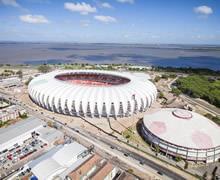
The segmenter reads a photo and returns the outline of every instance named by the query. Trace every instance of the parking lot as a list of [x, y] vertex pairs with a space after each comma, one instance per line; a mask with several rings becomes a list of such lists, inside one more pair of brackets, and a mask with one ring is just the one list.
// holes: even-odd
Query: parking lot
[[4, 177], [16, 170], [19, 167], [26, 161], [24, 160], [30, 159], [35, 154], [40, 151], [43, 151], [47, 146], [47, 144], [42, 141], [38, 138], [38, 134], [33, 133], [31, 138], [28, 139], [24, 141], [22, 145], [16, 144], [12, 147], [4, 150], [1, 152], [0, 153], [0, 180], [2, 176], [3, 177]]

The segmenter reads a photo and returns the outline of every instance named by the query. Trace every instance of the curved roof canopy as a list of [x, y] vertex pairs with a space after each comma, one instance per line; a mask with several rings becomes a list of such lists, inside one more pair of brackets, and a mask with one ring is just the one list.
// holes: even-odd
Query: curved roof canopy
[[95, 70], [67, 70], [63, 71], [56, 71], [46, 74], [37, 77], [30, 82], [28, 89], [30, 95], [33, 101], [42, 106], [53, 111], [61, 113], [73, 115], [110, 116], [123, 116], [132, 114], [135, 111], [143, 111], [152, 104], [152, 102], [156, 99], [157, 91], [153, 83], [148, 80], [143, 80], [143, 76], [141, 77], [126, 73]]

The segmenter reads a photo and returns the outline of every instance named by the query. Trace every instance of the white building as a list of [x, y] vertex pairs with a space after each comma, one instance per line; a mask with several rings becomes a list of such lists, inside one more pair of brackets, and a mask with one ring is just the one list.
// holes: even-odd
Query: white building
[[5, 128], [1, 128], [0, 131], [0, 152], [12, 147], [16, 144], [23, 144], [23, 141], [27, 139], [32, 137], [32, 133], [43, 127], [45, 124], [44, 122], [34, 117], [30, 117], [30, 118], [20, 121], [15, 124], [9, 126]]
[[45, 154], [38, 158], [28, 163], [28, 167], [30, 167], [33, 174], [40, 180], [51, 180], [55, 178], [56, 177], [59, 179], [64, 179], [68, 174], [68, 173], [72, 171], [79, 166], [88, 159], [91, 155], [87, 153], [87, 148], [81, 145], [76, 142], [74, 142], [70, 144], [60, 145], [55, 147], [51, 150]]
[[47, 127], [43, 127], [45, 128], [41, 128], [36, 131], [39, 135], [39, 139], [41, 139], [41, 140], [49, 145], [53, 145], [56, 142], [63, 139], [64, 138], [64, 134], [60, 131], [57, 130], [53, 128]]
[[153, 83], [146, 79], [143, 80], [143, 76], [137, 76], [127, 73], [123, 73], [107, 71], [91, 70], [68, 70], [64, 71], [56, 71], [36, 77], [29, 84], [28, 88], [29, 94], [33, 101], [39, 105], [49, 110], [60, 113], [75, 116], [86, 116], [95, 117], [93, 116], [102, 117], [119, 117], [128, 116], [136, 112], [141, 112], [147, 110], [155, 100], [157, 95], [157, 90]]
[[203, 116], [193, 112], [181, 109], [170, 108], [166, 108], [152, 114], [146, 114], [144, 117], [142, 129], [142, 134], [146, 140], [153, 146], [159, 146], [160, 150], [164, 152], [167, 155], [171, 155], [175, 157], [181, 157], [188, 160], [199, 161], [211, 162], [216, 161], [220, 158], [220, 127], [216, 124]]
[[22, 120], [16, 123], [5, 128], [1, 128], [0, 131], [0, 152], [4, 151], [4, 150], [8, 149], [8, 150], [15, 147], [15, 145], [21, 145], [25, 142], [24, 141], [32, 137], [32, 135], [34, 132], [38, 134], [38, 138], [49, 145], [53, 146], [53, 144], [59, 140], [62, 140], [64, 136], [62, 132], [50, 127], [46, 126], [46, 123], [37, 118], [33, 117], [29, 118], [24, 120]]
[[22, 108], [16, 105], [11, 105], [11, 106], [1, 109], [0, 110], [0, 121], [5, 122], [9, 120], [13, 120], [19, 117], [19, 115], [21, 115], [27, 112]]

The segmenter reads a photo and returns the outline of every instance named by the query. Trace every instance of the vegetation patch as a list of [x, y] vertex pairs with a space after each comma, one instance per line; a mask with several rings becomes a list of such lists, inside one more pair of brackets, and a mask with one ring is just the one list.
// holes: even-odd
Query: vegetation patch
[[216, 116], [211, 115], [213, 114], [208, 113], [204, 115], [206, 116], [204, 117], [206, 117], [213, 121], [217, 124], [220, 125], [220, 117]]
[[51, 71], [51, 67], [49, 65], [46, 64], [38, 66], [38, 71], [42, 73], [46, 73]]
[[126, 139], [128, 143], [131, 142], [138, 145], [147, 146], [147, 144], [141, 137], [138, 133], [136, 127], [137, 126], [132, 126], [126, 129], [126, 130], [122, 132], [122, 136]]
[[195, 98], [199, 98], [203, 99], [207, 101], [211, 104], [216, 105], [214, 106], [220, 107], [220, 80], [217, 78], [210, 77], [204, 76], [195, 75], [191, 75], [187, 77], [182, 77], [177, 80], [176, 83], [177, 88], [183, 93], [188, 95], [191, 97]]
[[216, 71], [209, 69], [203, 68], [199, 68], [183, 67], [163, 67], [159, 66], [155, 67], [156, 66], [152, 67], [152, 70], [160, 72], [170, 72], [181, 73], [192, 74], [201, 75], [205, 75], [220, 76], [220, 71]]

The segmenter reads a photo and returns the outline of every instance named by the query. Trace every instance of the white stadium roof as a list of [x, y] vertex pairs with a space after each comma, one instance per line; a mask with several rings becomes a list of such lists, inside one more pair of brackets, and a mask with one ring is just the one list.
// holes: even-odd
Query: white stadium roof
[[179, 109], [170, 108], [166, 108], [152, 114], [148, 114], [144, 116], [144, 126], [153, 134], [163, 140], [178, 146], [187, 147], [187, 148], [204, 149], [212, 148], [220, 146], [220, 127], [216, 124], [210, 120], [201, 115], [197, 114], [197, 113]]
[[[143, 111], [147, 109], [152, 103], [156, 98], [157, 92], [156, 88], [153, 83], [148, 80], [143, 80], [143, 76], [137, 75], [139, 76], [132, 75], [128, 73], [113, 72], [109, 71], [89, 70], [64, 70], [62, 71], [56, 71], [46, 74], [37, 77], [30, 82], [28, 89], [30, 95], [33, 101], [42, 106], [50, 110], [66, 114], [75, 115], [88, 115], [90, 112], [91, 116], [95, 115], [102, 116], [123, 116], [132, 114], [135, 111]], [[116, 84], [108, 86], [100, 85], [95, 86], [82, 84], [72, 83], [55, 78], [61, 75], [71, 75], [80, 74], [87, 75], [88, 77], [92, 75], [105, 76], [112, 76], [114, 82], [121, 79], [128, 82]]]

